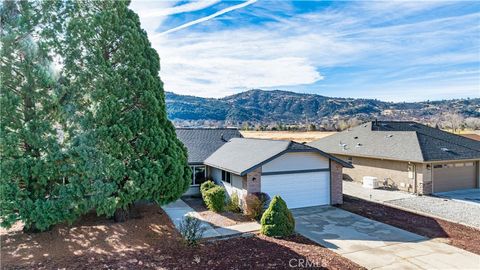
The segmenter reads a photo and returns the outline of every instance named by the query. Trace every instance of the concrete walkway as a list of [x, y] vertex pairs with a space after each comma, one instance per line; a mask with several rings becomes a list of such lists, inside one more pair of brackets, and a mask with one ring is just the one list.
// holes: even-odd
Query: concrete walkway
[[446, 244], [434, 241], [416, 234], [411, 233], [386, 224], [374, 221], [334, 207], [311, 207], [292, 210], [296, 221], [296, 229], [300, 234], [369, 269], [480, 269], [480, 256]]
[[206, 228], [203, 237], [204, 238], [226, 237], [260, 230], [260, 224], [256, 222], [250, 222], [237, 224], [232, 226], [222, 227], [214, 227], [209, 223], [203, 220], [200, 214], [198, 213], [192, 208], [186, 204], [183, 200], [180, 199], [162, 207], [174, 224], [177, 229], [179, 229], [180, 222], [182, 221], [185, 216], [190, 215], [202, 220], [202, 227]]

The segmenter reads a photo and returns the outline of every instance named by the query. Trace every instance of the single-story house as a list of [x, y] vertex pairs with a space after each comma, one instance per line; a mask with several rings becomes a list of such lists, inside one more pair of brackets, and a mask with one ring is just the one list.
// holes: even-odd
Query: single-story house
[[200, 193], [199, 190], [200, 185], [207, 180], [208, 172], [207, 167], [204, 163], [205, 159], [209, 157], [214, 152], [224, 144], [233, 138], [244, 138], [237, 129], [220, 128], [216, 129], [208, 128], [177, 128], [176, 131], [177, 138], [184, 144], [187, 149], [188, 155], [188, 163], [192, 171], [192, 182], [190, 187], [186, 194], [187, 195], [196, 195]]
[[427, 194], [457, 190], [479, 188], [480, 178], [480, 142], [414, 122], [378, 121], [373, 121], [321, 139], [310, 143], [310, 146], [323, 150], [354, 165], [354, 168], [344, 170], [345, 178], [355, 181], [362, 182], [363, 177], [368, 176], [376, 177], [381, 185], [418, 194]]
[[[290, 208], [295, 208], [320, 205], [337, 204], [342, 203], [342, 171], [343, 167], [353, 168], [350, 164], [318, 149], [302, 144], [290, 141], [255, 139], [250, 139], [234, 136], [222, 145], [202, 161], [198, 158], [192, 166], [204, 166], [206, 179], [210, 179], [223, 186], [229, 195], [237, 193], [243, 204], [247, 195], [259, 192], [264, 192], [270, 196], [279, 195], [285, 200]], [[193, 156], [201, 156], [194, 152], [202, 150], [190, 142], [186, 141], [188, 137], [195, 142], [195, 129], [190, 129], [190, 136], [179, 136], [186, 146], [194, 162]], [[211, 129], [211, 134], [219, 134], [217, 130]], [[198, 133], [209, 132], [202, 128]], [[193, 195], [192, 189], [188, 194]], [[195, 178], [192, 183], [197, 183]]]

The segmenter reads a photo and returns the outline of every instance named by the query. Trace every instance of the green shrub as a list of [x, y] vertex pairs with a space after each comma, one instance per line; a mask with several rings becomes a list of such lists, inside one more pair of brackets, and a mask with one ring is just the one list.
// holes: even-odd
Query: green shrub
[[268, 208], [263, 215], [261, 219], [261, 233], [268, 236], [277, 237], [284, 237], [294, 234], [295, 222], [292, 214], [288, 208], [285, 202], [281, 197], [277, 195], [272, 200]]
[[203, 200], [205, 200], [204, 195], [205, 192], [210, 189], [216, 186], [217, 186], [213, 181], [209, 180], [201, 184], [200, 188], [200, 192]]
[[238, 194], [235, 192], [234, 191], [230, 197], [230, 198], [226, 207], [227, 211], [228, 211], [232, 212], [237, 213], [241, 212], [240, 202]]
[[203, 195], [203, 199], [208, 209], [215, 212], [221, 212], [224, 210], [225, 204], [225, 189], [220, 186], [216, 186], [209, 189], [205, 191]]
[[198, 244], [198, 242], [202, 237], [206, 227], [202, 227], [201, 221], [197, 218], [190, 215], [186, 215], [180, 223], [179, 226], [179, 230], [185, 241], [186, 245], [190, 246], [194, 246]]
[[208, 181], [203, 182], [200, 187], [200, 191], [202, 194], [206, 191], [216, 186], [217, 186], [212, 180], [208, 180]]

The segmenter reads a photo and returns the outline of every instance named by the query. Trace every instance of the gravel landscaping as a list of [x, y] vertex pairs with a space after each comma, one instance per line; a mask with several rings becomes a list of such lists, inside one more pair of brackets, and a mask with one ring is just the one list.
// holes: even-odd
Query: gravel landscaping
[[419, 211], [442, 218], [461, 223], [478, 228], [480, 228], [480, 204], [476, 205], [475, 204], [459, 202], [454, 200], [428, 196], [414, 196], [416, 197], [387, 201], [386, 203], [417, 211]]
[[208, 210], [203, 202], [201, 198], [190, 197], [186, 197], [181, 199], [189, 206], [199, 213], [202, 219], [210, 224], [215, 228], [220, 227], [226, 227], [236, 225], [242, 223], [254, 221], [249, 218], [241, 213], [234, 213], [226, 211], [221, 213], [217, 213], [213, 211]]
[[451, 245], [468, 251], [480, 255], [480, 229], [475, 228], [437, 218], [430, 217], [392, 207], [379, 203], [365, 200], [345, 195], [343, 204], [339, 206], [340, 208], [365, 217], [381, 222], [430, 238], [434, 238]]
[[0, 230], [1, 244], [1, 269], [223, 269], [292, 269], [292, 267], [318, 269], [365, 269], [351, 261], [299, 235], [281, 239], [277, 239], [260, 235], [213, 241], [201, 241], [198, 247], [186, 247], [178, 232], [164, 211], [156, 205], [145, 205], [138, 209], [141, 217], [122, 223], [115, 223], [109, 219], [91, 214], [86, 216], [71, 226], [59, 225], [47, 232], [32, 234], [23, 233], [20, 226], [7, 230]]

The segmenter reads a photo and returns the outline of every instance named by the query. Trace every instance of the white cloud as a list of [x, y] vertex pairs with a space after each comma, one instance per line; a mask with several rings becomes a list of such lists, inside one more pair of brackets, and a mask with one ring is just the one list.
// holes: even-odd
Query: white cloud
[[[471, 80], [478, 72], [473, 71], [463, 81], [452, 66], [479, 62], [480, 41], [474, 38], [479, 32], [479, 13], [447, 16], [440, 13], [436, 16], [427, 16], [421, 20], [401, 20], [406, 16], [413, 15], [450, 4], [437, 2], [423, 3], [404, 2], [393, 4], [372, 1], [352, 4], [340, 9], [326, 9], [322, 11], [292, 16], [282, 16], [275, 14], [269, 15], [270, 22], [259, 25], [251, 24], [238, 24], [229, 28], [211, 29], [208, 23], [200, 32], [193, 31], [190, 26], [219, 18], [209, 16], [171, 29], [159, 34], [154, 32], [156, 27], [147, 27], [151, 40], [161, 57], [162, 70], [160, 74], [167, 91], [203, 96], [220, 97], [250, 88], [274, 88], [279, 86], [295, 89], [300, 85], [319, 85], [319, 80], [328, 89], [351, 90], [335, 92], [334, 96], [348, 95], [392, 99], [417, 97], [410, 95], [402, 95], [402, 90], [409, 93], [422, 92], [422, 97], [435, 96], [445, 96], [451, 91], [479, 96], [478, 80]], [[343, 77], [337, 75], [335, 82], [330, 79], [336, 75], [321, 71], [336, 68], [357, 68]], [[243, 11], [242, 16], [264, 16], [268, 9], [261, 9], [256, 15], [257, 6], [253, 5]], [[231, 9], [227, 9], [230, 13], [221, 17], [233, 24], [239, 15]], [[163, 14], [181, 10], [167, 7]], [[358, 95], [352, 93], [351, 89], [358, 89]], [[431, 71], [445, 69], [445, 73]]]
[[165, 8], [154, 8], [156, 9], [148, 8], [142, 15], [142, 17], [145, 18], [157, 17], [166, 16], [182, 13], [195, 11], [203, 9], [215, 4], [219, 2], [219, 0], [205, 0], [201, 1], [197, 1], [177, 6]]
[[205, 17], [183, 24], [177, 27], [172, 28], [163, 32], [157, 35], [163, 35], [178, 31], [189, 27], [198, 24], [212, 19], [227, 13], [247, 6], [252, 4], [256, 2], [258, 0], [248, 0], [248, 1], [232, 6], [223, 9]]

